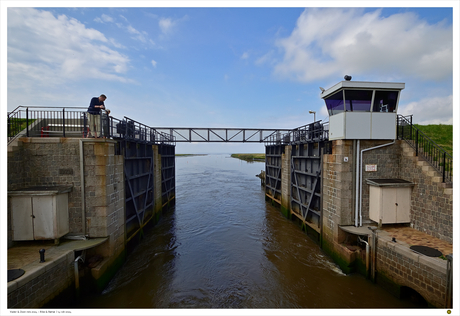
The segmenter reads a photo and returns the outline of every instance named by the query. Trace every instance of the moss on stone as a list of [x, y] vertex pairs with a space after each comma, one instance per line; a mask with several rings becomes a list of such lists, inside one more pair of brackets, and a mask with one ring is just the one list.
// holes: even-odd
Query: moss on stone
[[109, 282], [113, 277], [117, 271], [121, 268], [126, 259], [126, 252], [124, 249], [117, 258], [108, 266], [107, 270], [103, 273], [99, 279], [95, 280], [94, 281], [94, 288], [97, 292], [98, 293], [102, 292]]
[[354, 272], [354, 262], [349, 262], [339, 253], [334, 249], [334, 245], [327, 240], [323, 238], [322, 244], [322, 248], [325, 253], [330, 256], [333, 261], [338, 265], [345, 274], [349, 274], [353, 272]]

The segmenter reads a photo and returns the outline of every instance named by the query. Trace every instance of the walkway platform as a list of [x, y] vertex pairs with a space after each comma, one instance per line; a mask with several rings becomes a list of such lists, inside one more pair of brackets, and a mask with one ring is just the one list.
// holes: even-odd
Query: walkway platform
[[[15, 246], [8, 249], [7, 257], [8, 265], [8, 270], [17, 269], [21, 269], [25, 271], [23, 275], [16, 279], [8, 283], [8, 294], [49, 270], [68, 256], [70, 257], [68, 261], [74, 261], [74, 252], [88, 249], [104, 243], [109, 238], [95, 238], [86, 240], [77, 240], [61, 239], [62, 242], [58, 245], [54, 245], [54, 240], [48, 241], [34, 241], [16, 242]], [[40, 263], [39, 249], [45, 249], [45, 262]]]
[[[392, 240], [394, 237], [398, 245], [409, 248], [414, 245], [421, 246], [425, 246], [437, 249], [445, 256], [453, 253], [453, 245], [447, 242], [412, 228], [399, 225], [383, 225], [380, 229], [376, 230], [377, 236]], [[372, 233], [368, 227], [376, 228], [376, 225], [365, 225], [360, 227], [350, 226], [340, 226], [341, 229], [349, 233], [361, 236], [366, 236]]]

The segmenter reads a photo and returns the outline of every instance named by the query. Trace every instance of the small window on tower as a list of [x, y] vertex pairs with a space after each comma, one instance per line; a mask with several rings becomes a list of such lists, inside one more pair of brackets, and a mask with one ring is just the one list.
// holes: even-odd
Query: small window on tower
[[330, 116], [336, 114], [340, 113], [344, 111], [343, 95], [343, 91], [340, 91], [329, 97], [325, 99], [325, 102]]
[[396, 107], [398, 96], [399, 91], [376, 91], [374, 101], [373, 108], [373, 112], [389, 112], [391, 113], [396, 111]]
[[346, 111], [355, 111], [353, 112], [361, 111], [370, 112], [371, 103], [373, 91], [371, 90], [345, 90], [345, 105]]

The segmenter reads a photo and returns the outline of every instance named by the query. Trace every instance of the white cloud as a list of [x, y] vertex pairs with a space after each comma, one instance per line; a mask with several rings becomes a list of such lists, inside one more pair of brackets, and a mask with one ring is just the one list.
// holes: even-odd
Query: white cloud
[[[363, 9], [342, 9], [330, 8], [324, 9], [310, 8], [305, 10], [297, 20], [297, 25], [289, 37], [277, 40], [277, 45], [283, 53], [283, 60], [276, 64], [274, 71], [277, 76], [303, 82], [309, 82], [332, 76], [348, 74], [358, 75], [371, 72], [378, 76], [393, 74], [429, 79], [442, 80], [452, 75], [452, 29], [441, 24], [430, 25], [412, 13], [397, 14], [387, 17], [382, 17], [379, 10], [364, 14]], [[265, 61], [268, 55], [258, 61]]]
[[411, 102], [406, 105], [400, 105], [398, 109], [398, 113], [404, 115], [413, 115], [414, 123], [423, 125], [432, 124], [453, 124], [453, 99], [452, 95], [444, 97], [435, 97], [424, 99], [420, 101]]
[[157, 62], [154, 60], [151, 60], [152, 65], [155, 69], [157, 65]]
[[175, 23], [171, 18], [161, 18], [159, 21], [159, 26], [163, 34], [168, 34], [171, 30], [174, 27]]
[[268, 64], [272, 65], [276, 63], [277, 61], [275, 57], [274, 56], [275, 52], [272, 50], [260, 57], [255, 61], [255, 64], [259, 66], [267, 63]]
[[113, 18], [105, 14], [102, 14], [101, 17], [98, 17], [93, 20], [96, 22], [101, 23], [112, 22], [114, 21]]
[[108, 40], [102, 33], [96, 30], [87, 28], [77, 20], [64, 15], [54, 16], [51, 12], [29, 8], [8, 8], [8, 99], [12, 98], [15, 92], [20, 93], [28, 89], [37, 89], [41, 86], [52, 87], [64, 87], [71, 82], [95, 78], [112, 81], [129, 82], [123, 75], [128, 69], [129, 58], [107, 46], [111, 43], [115, 43], [112, 39]]
[[241, 57], [241, 59], [248, 59], [249, 57], [249, 53], [248, 52], [244, 52]]

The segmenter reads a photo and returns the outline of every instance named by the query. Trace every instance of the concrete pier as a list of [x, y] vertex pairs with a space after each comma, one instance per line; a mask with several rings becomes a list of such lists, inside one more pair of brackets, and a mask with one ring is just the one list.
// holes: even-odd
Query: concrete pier
[[[8, 189], [11, 193], [8, 202], [8, 269], [22, 269], [26, 272], [19, 278], [8, 283], [8, 308], [39, 308], [63, 291], [70, 289], [72, 294], [75, 283], [74, 261], [79, 256], [83, 259], [80, 267], [82, 274], [89, 270], [92, 290], [98, 291], [102, 290], [126, 258], [127, 244], [129, 240], [139, 239], [146, 223], [157, 220], [162, 210], [175, 198], [174, 146], [151, 145], [108, 139], [83, 139], [58, 137], [50, 138], [24, 137], [17, 140], [8, 147]], [[70, 188], [67, 193], [68, 234], [58, 238], [59, 242], [51, 244], [46, 240], [17, 241], [13, 229], [20, 229], [25, 225], [13, 224], [12, 212], [18, 212], [12, 208], [11, 197], [27, 192], [26, 188], [35, 186], [65, 186]], [[45, 246], [46, 262], [38, 263], [38, 249]], [[127, 219], [133, 218], [126, 205], [128, 198], [131, 203], [130, 210], [135, 212], [134, 220], [127, 225]], [[39, 225], [36, 220], [37, 214], [31, 214], [31, 225]], [[161, 152], [169, 153], [162, 158]], [[173, 171], [166, 172], [164, 166]], [[126, 156], [127, 147], [131, 148]], [[125, 173], [129, 167], [129, 176]]]
[[[360, 141], [359, 151], [363, 150], [361, 176], [357, 176], [356, 168], [357, 150], [357, 140], [332, 140], [330, 150], [322, 155], [321, 218], [317, 231], [320, 235], [320, 244], [324, 251], [329, 254], [345, 273], [359, 272], [401, 297], [412, 290], [420, 294], [431, 307], [449, 307], [449, 270], [447, 256], [452, 254], [452, 224], [453, 198], [452, 189], [441, 182], [438, 173], [424, 161], [415, 156], [414, 150], [403, 141], [373, 140]], [[370, 191], [366, 179], [397, 179], [403, 178], [413, 184], [409, 198], [409, 221], [404, 223], [384, 224], [373, 221], [370, 217]], [[278, 151], [279, 173], [273, 165], [274, 146], [267, 146], [267, 153], [272, 154], [267, 159], [266, 171], [268, 175], [266, 191], [268, 199], [278, 204], [285, 215], [298, 214], [287, 201], [292, 200], [298, 185], [292, 177], [293, 169], [289, 155], [297, 150], [291, 149], [296, 145], [283, 145], [283, 149]], [[368, 226], [378, 230], [374, 252], [376, 257], [371, 258], [371, 265], [375, 272], [371, 275], [370, 270], [366, 270], [366, 251], [365, 244], [359, 241], [358, 236], [371, 244], [372, 233]], [[415, 253], [409, 248], [413, 245], [430, 247], [440, 250], [443, 256], [439, 258], [431, 258], [424, 255]], [[306, 225], [315, 229], [314, 218], [305, 217]], [[355, 212], [357, 204], [362, 206], [360, 212]], [[280, 183], [279, 189], [274, 189], [275, 183]], [[302, 166], [308, 163], [307, 154]], [[362, 196], [358, 198], [357, 192], [362, 190]], [[296, 216], [301, 220], [305, 218]]]

